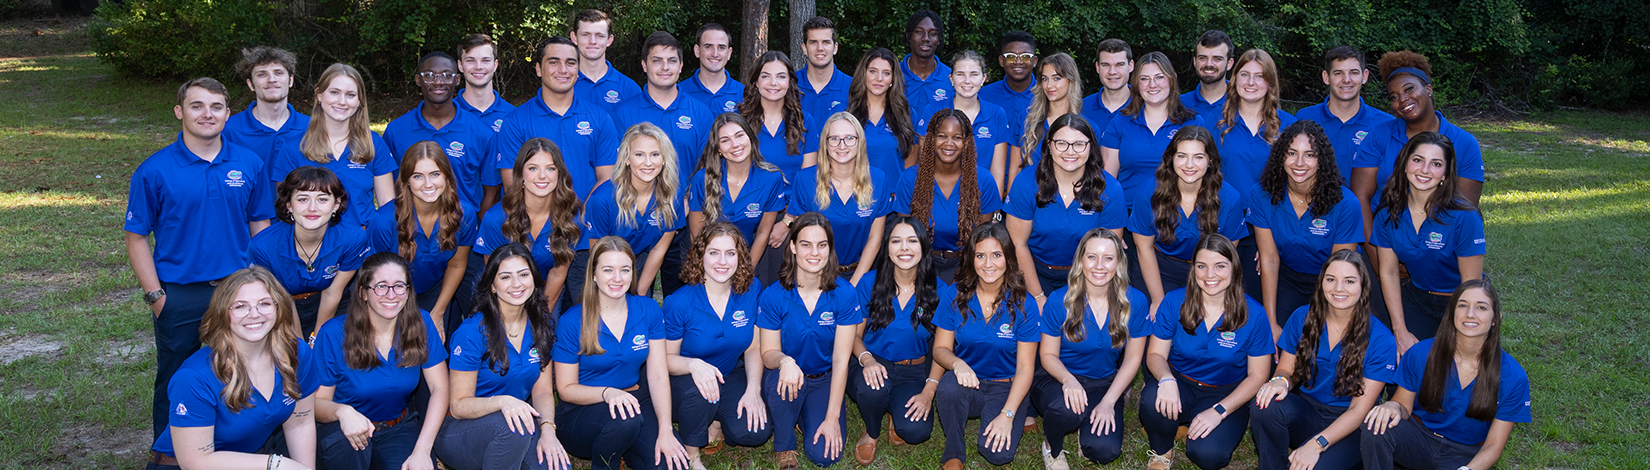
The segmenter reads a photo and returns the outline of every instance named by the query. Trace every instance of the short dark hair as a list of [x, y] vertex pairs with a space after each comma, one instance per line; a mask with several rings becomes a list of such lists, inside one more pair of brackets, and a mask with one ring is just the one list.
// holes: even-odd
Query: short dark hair
[[1125, 53], [1126, 59], [1130, 61], [1134, 61], [1134, 56], [1131, 48], [1126, 41], [1115, 38], [1111, 38], [1102, 41], [1098, 44], [1097, 51], [1097, 58], [1099, 53], [1116, 53], [1120, 52]]
[[642, 47], [642, 60], [645, 62], [652, 49], [656, 47], [667, 47], [673, 49], [678, 59], [682, 59], [682, 48], [680, 42], [669, 33], [664, 31], [655, 31], [647, 36], [644, 40]]
[[420, 66], [425, 62], [433, 58], [442, 58], [453, 62], [456, 67], [457, 62], [453, 57], [445, 52], [437, 50], [426, 54], [419, 59], [416, 65]]
[[602, 22], [607, 24], [608, 33], [611, 33], [611, 27], [612, 23], [610, 18], [605, 12], [594, 9], [588, 9], [577, 12], [573, 17], [573, 21], [571, 22], [572, 30], [576, 32], [578, 27], [578, 23], [595, 23]]
[[1017, 30], [1013, 30], [1005, 34], [1001, 40], [999, 46], [999, 50], [1005, 49], [1009, 44], [1016, 43], [1027, 43], [1035, 52], [1036, 46], [1036, 40], [1034, 36], [1028, 32]]
[[1361, 51], [1354, 47], [1346, 45], [1342, 45], [1330, 49], [1323, 55], [1322, 70], [1327, 71], [1332, 69], [1334, 62], [1342, 60], [1355, 59], [1358, 63], [1360, 68], [1368, 69], [1368, 65], [1365, 56]]
[[236, 65], [237, 73], [244, 78], [250, 78], [254, 68], [271, 63], [277, 63], [284, 67], [289, 75], [294, 75], [296, 67], [296, 56], [291, 52], [278, 48], [266, 46], [258, 46], [241, 50], [242, 58]]
[[482, 46], [491, 46], [496, 60], [498, 52], [498, 48], [496, 43], [489, 35], [482, 33], [475, 33], [467, 36], [460, 40], [456, 53], [461, 57], [470, 50]]
[[732, 36], [722, 24], [712, 22], [702, 26], [695, 32], [694, 39], [694, 44], [697, 45], [702, 44], [702, 38], [705, 33], [712, 31], [720, 31], [729, 36], [730, 44], [732, 41]]
[[534, 55], [534, 63], [537, 64], [543, 61], [548, 47], [552, 45], [566, 45], [577, 49], [577, 46], [570, 38], [562, 36], [551, 36], [539, 44]]
[[338, 208], [330, 217], [328, 225], [337, 225], [342, 219], [344, 214], [349, 211], [349, 197], [348, 192], [333, 172], [325, 167], [313, 166], [303, 166], [288, 173], [284, 179], [277, 184], [275, 207], [277, 219], [288, 224], [295, 224], [295, 219], [287, 206], [295, 193], [302, 191], [320, 191], [332, 196]]
[[923, 19], [930, 19], [939, 33], [942, 40], [945, 36], [945, 28], [944, 23], [939, 14], [931, 10], [918, 10], [910, 15], [904, 32], [907, 36], [912, 32]]
[[821, 29], [827, 29], [831, 30], [831, 37], [834, 42], [837, 36], [836, 35], [834, 24], [830, 19], [820, 16], [816, 16], [809, 19], [803, 23], [804, 39], [808, 32]]
[[1235, 52], [1235, 47], [1233, 42], [1229, 35], [1220, 30], [1209, 30], [1201, 35], [1196, 45], [1207, 48], [1211, 48], [1222, 45], [1226, 45], [1228, 57]]
[[214, 78], [206, 77], [200, 77], [187, 81], [178, 88], [176, 96], [176, 101], [179, 106], [184, 105], [188, 89], [196, 87], [202, 88], [211, 93], [219, 95], [225, 98], [226, 104], [229, 96], [228, 89], [220, 82]]

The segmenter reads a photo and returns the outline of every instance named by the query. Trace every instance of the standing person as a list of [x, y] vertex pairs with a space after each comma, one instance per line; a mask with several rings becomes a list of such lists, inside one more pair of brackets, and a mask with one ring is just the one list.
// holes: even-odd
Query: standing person
[[482, 33], [473, 33], [460, 40], [458, 48], [460, 76], [465, 87], [452, 99], [456, 106], [493, 131], [493, 135], [488, 137], [488, 146], [479, 150], [483, 161], [477, 181], [482, 187], [482, 198], [476, 208], [484, 214], [498, 199], [498, 185], [488, 186], [484, 183], [496, 179], [496, 168], [491, 162], [495, 158], [490, 141], [501, 130], [505, 118], [516, 107], [502, 98], [494, 88], [494, 76], [500, 62], [497, 57], [497, 45], [490, 36]]
[[1490, 469], [1502, 458], [1515, 423], [1531, 423], [1529, 379], [1522, 365], [1500, 347], [1503, 315], [1498, 291], [1485, 279], [1471, 279], [1462, 283], [1448, 299], [1450, 306], [1435, 338], [1420, 341], [1400, 364], [1396, 390], [1390, 400], [1374, 408], [1363, 420], [1365, 427], [1361, 432], [1361, 456], [1366, 469], [1389, 470], [1398, 465], [1414, 468]]
[[1398, 357], [1394, 339], [1386, 326], [1370, 314], [1371, 300], [1378, 294], [1371, 287], [1370, 271], [1363, 257], [1352, 250], [1346, 249], [1335, 251], [1323, 265], [1310, 305], [1303, 306], [1289, 320], [1279, 341], [1279, 359], [1275, 375], [1262, 386], [1250, 408], [1259, 467], [1268, 470], [1284, 470], [1292, 467], [1337, 470], [1359, 468], [1359, 424], [1374, 406], [1386, 384], [1394, 382]]
[[254, 93], [255, 99], [243, 112], [232, 115], [223, 125], [223, 140], [252, 151], [258, 155], [266, 168], [272, 164], [276, 141], [300, 139], [309, 125], [310, 117], [296, 111], [288, 101], [291, 88], [295, 85], [296, 56], [289, 51], [267, 46], [257, 46], [241, 51], [242, 59], [236, 66], [237, 74], [245, 77], [248, 88]]
[[1041, 329], [1038, 305], [1025, 294], [1026, 280], [1018, 268], [1007, 228], [998, 223], [987, 223], [972, 229], [964, 250], [969, 263], [958, 272], [957, 285], [940, 291], [933, 350], [934, 360], [947, 370], [937, 387], [940, 424], [946, 440], [941, 459], [945, 470], [960, 470], [966, 465], [965, 428], [968, 419], [981, 418], [981, 432], [976, 439], [977, 450], [988, 463], [1001, 466], [1011, 463], [1024, 430], [1016, 416], [1024, 416], [1030, 401], [1025, 399], [1031, 387]]
[[1151, 52], [1142, 57], [1131, 79], [1131, 99], [1118, 118], [1112, 119], [1101, 133], [1101, 153], [1107, 171], [1115, 176], [1123, 186], [1132, 213], [1136, 209], [1133, 202], [1150, 196], [1156, 187], [1156, 172], [1162, 161], [1163, 153], [1180, 130], [1187, 126], [1205, 126], [1204, 122], [1192, 109], [1185, 107], [1181, 101], [1172, 97], [1179, 92], [1175, 70], [1167, 57], [1160, 52]]
[[817, 138], [819, 128], [814, 116], [805, 112], [801, 102], [797, 79], [788, 67], [789, 59], [783, 52], [769, 51], [760, 56], [747, 79], [748, 86], [738, 112], [746, 121], [758, 127], [757, 143], [763, 156], [780, 169], [788, 181], [794, 181], [798, 170], [813, 166], [819, 145]]
[[[1004, 109], [1010, 123], [1020, 123], [1025, 121], [1025, 114], [1034, 96], [1033, 87], [1037, 86], [1036, 67], [1038, 60], [1035, 37], [1023, 31], [1016, 30], [1007, 32], [1000, 41], [997, 62], [1004, 72], [1003, 79], [983, 86], [978, 94], [981, 100], [995, 104]], [[1020, 135], [1009, 135], [1010, 142], [1020, 142]]]
[[490, 256], [477, 287], [476, 314], [467, 319], [452, 336], [449, 360], [449, 419], [444, 419], [434, 447], [436, 456], [449, 468], [464, 470], [520, 468], [536, 469], [568, 469], [572, 466], [556, 432], [555, 389], [542, 352], [551, 350], [556, 341], [556, 318], [543, 294], [543, 284], [528, 247], [513, 243], [504, 246]]
[[641, 88], [631, 79], [618, 72], [606, 58], [606, 53], [614, 40], [611, 29], [612, 21], [606, 13], [599, 10], [587, 9], [577, 12], [572, 19], [574, 27], [569, 36], [577, 46], [579, 56], [578, 65], [578, 78], [575, 91], [580, 99], [592, 104], [612, 114], [619, 104], [641, 93]]
[[903, 78], [894, 74], [895, 59], [892, 51], [878, 47], [867, 51], [858, 63], [849, 90], [848, 110], [864, 125], [865, 147], [873, 168], [881, 170], [885, 175], [901, 173], [912, 160], [911, 146], [916, 142], [917, 136], [913, 123], [922, 118], [913, 116], [914, 111], [906, 101]]
[[416, 69], [414, 83], [421, 90], [422, 100], [415, 108], [392, 121], [385, 127], [384, 140], [394, 154], [404, 159], [410, 147], [422, 141], [433, 141], [446, 156], [454, 184], [452, 187], [461, 202], [470, 207], [481, 207], [484, 197], [481, 172], [490, 160], [489, 150], [495, 132], [470, 112], [462, 112], [453, 101], [455, 94], [454, 86], [462, 76], [456, 62], [444, 52], [436, 51], [421, 58]]
[[782, 470], [795, 470], [798, 466], [795, 429], [800, 429], [805, 439], [802, 446], [807, 458], [816, 466], [829, 467], [841, 458], [846, 422], [844, 400], [850, 352], [858, 324], [862, 321], [863, 300], [852, 284], [835, 275], [837, 260], [832, 251], [833, 237], [829, 221], [818, 213], [807, 213], [797, 218], [786, 247], [779, 281], [768, 287], [762, 294], [757, 323], [759, 329], [762, 364], [766, 369], [763, 381], [763, 397], [769, 408], [775, 429], [774, 445], [777, 467]]
[[920, 10], [911, 14], [905, 26], [905, 34], [910, 51], [899, 63], [904, 80], [906, 98], [913, 108], [925, 109], [927, 105], [950, 98], [954, 92], [949, 81], [951, 69], [937, 58], [944, 45], [945, 25], [939, 14], [931, 10]]
[[632, 294], [634, 255], [621, 237], [606, 236], [590, 244], [592, 252], [581, 302], [569, 310], [557, 329], [557, 342], [554, 352], [557, 397], [556, 420], [568, 426], [568, 433], [557, 432], [572, 455], [590, 460], [594, 469], [621, 469], [688, 468], [688, 456], [673, 431], [671, 389], [667, 372], [663, 315], [654, 299]]
[[886, 175], [870, 164], [865, 147], [864, 135], [859, 121], [851, 113], [839, 112], [826, 121], [822, 137], [826, 150], [826, 158], [819, 160], [818, 165], [800, 170], [787, 198], [787, 215], [782, 223], [774, 228], [774, 233], [787, 233], [795, 218], [810, 212], [817, 212], [823, 215], [832, 227], [835, 243], [831, 249], [837, 260], [838, 274], [847, 277], [852, 284], [859, 286], [873, 266], [880, 248], [886, 216], [893, 210], [889, 196], [899, 175]]
[[[409, 264], [393, 253], [376, 253], [361, 265], [365, 273], [356, 280], [351, 310], [359, 314], [333, 319], [322, 326], [315, 344], [320, 387], [315, 398], [319, 460], [326, 468], [363, 470], [373, 468], [416, 470], [434, 469], [432, 458], [435, 439], [447, 414], [448, 396], [447, 352], [441, 340], [440, 324], [409, 299], [413, 287]], [[421, 382], [430, 390], [425, 410], [413, 409], [417, 401], [412, 399]]]
[[665, 352], [670, 374], [671, 403], [675, 405], [674, 420], [680, 424], [681, 443], [685, 446], [691, 469], [704, 470], [702, 456], [719, 452], [724, 441], [749, 448], [763, 445], [775, 431], [768, 424], [767, 408], [762, 396], [760, 344], [754, 330], [762, 290], [754, 275], [755, 266], [743, 235], [735, 225], [721, 221], [709, 223], [696, 237], [681, 275], [687, 285], [664, 301]]
[[1294, 123], [1297, 119], [1282, 109], [1279, 94], [1280, 85], [1275, 63], [1265, 50], [1250, 49], [1237, 58], [1232, 85], [1228, 87], [1229, 98], [1214, 129], [1218, 129], [1223, 176], [1234, 187], [1245, 193], [1254, 188], [1267, 161], [1272, 147], [1282, 129]]
[[1011, 144], [1017, 142], [1010, 134], [1017, 125], [1001, 107], [981, 98], [981, 85], [986, 78], [984, 58], [974, 51], [964, 50], [953, 55], [951, 81], [956, 92], [954, 98], [929, 104], [928, 108], [917, 113], [916, 129], [919, 134], [926, 129], [928, 119], [940, 111], [946, 109], [956, 109], [968, 116], [972, 124], [977, 156], [976, 163], [991, 173], [1002, 193], [1007, 178], [1008, 154]]
[[[196, 78], [179, 86], [173, 115], [182, 123], [176, 142], [154, 153], [136, 168], [130, 181], [123, 239], [131, 267], [152, 313], [156, 343], [157, 371], [153, 390], [152, 431], [158, 437], [166, 426], [168, 410], [167, 383], [183, 362], [200, 347], [198, 325], [219, 280], [247, 264], [245, 256], [222, 256], [227, 253], [246, 253], [253, 235], [268, 226], [274, 214], [272, 185], [259, 155], [221, 139], [224, 120], [228, 118], [228, 90], [212, 78]], [[153, 249], [146, 237], [155, 234]]]
[[701, 166], [687, 183], [688, 234], [680, 238], [695, 240], [706, 225], [717, 222], [728, 222], [736, 226], [748, 251], [747, 256], [761, 281], [770, 281], [776, 278], [779, 264], [777, 256], [768, 256], [768, 240], [776, 222], [783, 216], [790, 187], [778, 168], [763, 159], [754, 141], [755, 129], [736, 113], [723, 113], [710, 125], [714, 137], [703, 146], [703, 155], [698, 159]]
[[[1456, 286], [1465, 281], [1481, 278], [1486, 247], [1483, 216], [1460, 192], [1456, 147], [1448, 137], [1435, 133], [1423, 132], [1410, 138], [1400, 153], [1402, 168], [1394, 172], [1387, 182], [1375, 215], [1370, 242], [1377, 247], [1382, 288], [1401, 355], [1419, 340], [1432, 338], [1452, 305], [1444, 302]], [[1400, 268], [1407, 272], [1408, 278], [1400, 281]]]
[[1131, 102], [1134, 94], [1130, 86], [1130, 80], [1135, 66], [1134, 55], [1131, 47], [1124, 40], [1112, 38], [1101, 41], [1097, 47], [1097, 58], [1095, 64], [1095, 70], [1100, 79], [1101, 89], [1083, 99], [1083, 115], [1092, 127], [1102, 132], [1108, 127], [1111, 120], [1122, 112]]
[[610, 177], [616, 157], [614, 151], [618, 145], [619, 132], [610, 118], [611, 112], [575, 93], [575, 82], [579, 80], [579, 51], [572, 41], [554, 35], [538, 45], [534, 59], [534, 69], [540, 80], [540, 87], [535, 97], [509, 113], [492, 147], [493, 169], [483, 172], [484, 185], [497, 186], [504, 181], [515, 181], [511, 166], [517, 153], [529, 139], [540, 137], [554, 141], [568, 165], [556, 167], [570, 175], [574, 194], [583, 201], [594, 187]]
[[1194, 90], [1179, 95], [1183, 105], [1196, 113], [1207, 123], [1213, 124], [1220, 121], [1227, 101], [1229, 83], [1226, 78], [1233, 65], [1233, 55], [1236, 51], [1232, 39], [1222, 30], [1209, 30], [1202, 34], [1194, 46], [1194, 68], [1197, 73], [1198, 83]]
[[1156, 309], [1154, 333], [1146, 354], [1146, 364], [1153, 377], [1144, 388], [1139, 403], [1139, 415], [1153, 453], [1146, 468], [1153, 470], [1169, 470], [1178, 426], [1187, 426], [1186, 459], [1203, 469], [1224, 468], [1249, 427], [1250, 410], [1248, 406], [1270, 371], [1275, 344], [1266, 320], [1252, 317], [1264, 307], [1242, 293], [1242, 264], [1233, 243], [1218, 233], [1205, 234], [1197, 244], [1195, 269], [1186, 288], [1169, 292]]
[[877, 268], [869, 273], [872, 279], [857, 286], [867, 305], [867, 321], [857, 326], [853, 347], [854, 361], [850, 363], [850, 393], [857, 405], [865, 429], [855, 446], [855, 460], [862, 465], [868, 465], [875, 460], [877, 443], [883, 429], [884, 415], [888, 418], [892, 445], [921, 444], [931, 437], [933, 422], [933, 399], [944, 369], [931, 360], [934, 315], [939, 307], [938, 292], [950, 286], [937, 280], [929, 252], [930, 238], [917, 219], [894, 214], [884, 237], [886, 255], [877, 259]]
[[1296, 114], [1297, 119], [1314, 121], [1321, 126], [1332, 144], [1343, 181], [1351, 182], [1355, 157], [1362, 142], [1366, 140], [1372, 128], [1394, 119], [1391, 115], [1375, 108], [1364, 101], [1362, 93], [1370, 72], [1364, 53], [1351, 46], [1337, 46], [1326, 51], [1322, 58], [1321, 78], [1328, 92], [1324, 102], [1301, 109]]
[[285, 179], [287, 174], [301, 167], [314, 166], [327, 168], [340, 180], [348, 194], [349, 205], [342, 209], [342, 223], [349, 227], [364, 228], [378, 205], [390, 202], [395, 194], [393, 175], [400, 161], [381, 136], [369, 128], [368, 106], [361, 94], [365, 89], [365, 81], [356, 69], [346, 64], [335, 63], [325, 70], [316, 84], [312, 120], [300, 140], [285, 140], [277, 144], [278, 150], [268, 176], [271, 182], [277, 183]]
[[[268, 271], [256, 266], [238, 270], [222, 279], [221, 288], [210, 294], [210, 301], [200, 319], [200, 334], [205, 346], [191, 354], [171, 378], [168, 393], [169, 426], [153, 441], [148, 469], [161, 470], [208, 468], [315, 468], [316, 460], [315, 394], [318, 379], [311, 349], [299, 339], [292, 300]], [[282, 429], [288, 458], [275, 452], [271, 438], [277, 427]]]
[[745, 85], [725, 69], [732, 58], [731, 36], [723, 25], [716, 23], [707, 23], [696, 31], [693, 52], [701, 67], [694, 75], [678, 83], [680, 91], [704, 104], [714, 114], [737, 112], [737, 106], [743, 99]]
[[[1272, 148], [1264, 169], [1259, 175], [1259, 184], [1245, 195], [1243, 204], [1259, 250], [1260, 299], [1274, 321], [1287, 325], [1299, 307], [1310, 304], [1317, 289], [1318, 275], [1331, 253], [1342, 250], [1355, 250], [1363, 242], [1361, 212], [1357, 198], [1339, 177], [1334, 149], [1320, 127], [1313, 121], [1298, 121], [1284, 129]], [[1372, 289], [1372, 299], [1379, 301], [1378, 289]], [[1378, 312], [1377, 303], [1372, 301], [1370, 312]]]
[[963, 234], [971, 233], [976, 225], [990, 220], [992, 214], [1001, 209], [1002, 199], [996, 191], [996, 185], [987, 172], [982, 175], [975, 161], [974, 142], [969, 133], [970, 121], [962, 112], [953, 109], [943, 111], [931, 119], [921, 147], [917, 165], [905, 171], [893, 197], [893, 212], [914, 216], [932, 231], [934, 240], [932, 253], [940, 279], [951, 282], [963, 260], [962, 251], [966, 249]]
[[1163, 301], [1166, 292], [1184, 287], [1190, 282], [1200, 239], [1210, 234], [1222, 234], [1228, 239], [1240, 239], [1247, 236], [1241, 193], [1222, 180], [1220, 154], [1208, 129], [1193, 126], [1181, 129], [1161, 157], [1155, 192], [1135, 201], [1128, 228], [1141, 251], [1138, 255], [1141, 281], [1135, 285], [1149, 294], [1154, 305]]
[[846, 110], [849, 100], [850, 76], [840, 71], [834, 64], [834, 58], [839, 48], [834, 24], [830, 19], [816, 16], [803, 23], [805, 49], [807, 65], [803, 81], [801, 81], [801, 107], [808, 116], [830, 116], [838, 112]]
[[349, 196], [337, 178], [325, 167], [302, 167], [291, 172], [277, 187], [275, 210], [278, 222], [253, 236], [247, 255], [250, 264], [261, 266], [271, 271], [293, 298], [301, 334], [312, 341], [316, 326], [326, 323], [337, 314], [353, 276], [372, 249], [366, 233], [361, 228], [340, 224], [342, 214], [349, 205]]
[[[1058, 53], [1044, 59], [1038, 70], [1039, 85], [1024, 120], [1019, 123], [1020, 139], [1010, 150], [1010, 164], [1007, 170], [1008, 177], [1014, 178], [1026, 168], [1035, 167], [1042, 154], [1040, 146], [1045, 139], [1051, 123], [1056, 119], [1066, 114], [1081, 115], [1083, 109], [1082, 82], [1075, 60], [1065, 53]], [[1012, 181], [1007, 185], [1012, 191]]]
[[[648, 295], [661, 271], [661, 266], [668, 250], [679, 230], [685, 227], [687, 216], [681, 195], [683, 190], [678, 179], [677, 160], [669, 137], [659, 127], [644, 122], [631, 127], [625, 134], [619, 149], [622, 156], [615, 168], [614, 179], [603, 183], [594, 190], [586, 203], [581, 249], [590, 249], [600, 237], [612, 235], [624, 239], [630, 249], [636, 250], [637, 267], [633, 285], [636, 295]], [[569, 283], [570, 292], [584, 292], [583, 284], [591, 280], [580, 278]], [[593, 261], [596, 253], [590, 252], [587, 257]]]
[[1121, 184], [1104, 171], [1094, 131], [1082, 117], [1076, 114], [1068, 114], [1056, 119], [1042, 147], [1041, 163], [1031, 172], [1023, 172], [1005, 203], [1006, 223], [1013, 240], [1020, 271], [1035, 274], [1034, 282], [1027, 282], [1027, 292], [1042, 307], [1049, 298], [1047, 294], [1066, 285], [1077, 253], [1088, 229], [1103, 228], [1120, 236], [1128, 221], [1127, 205]]
[[1371, 128], [1370, 134], [1359, 147], [1358, 153], [1354, 158], [1352, 184], [1355, 193], [1372, 208], [1377, 205], [1392, 174], [1403, 165], [1407, 155], [1397, 151], [1422, 132], [1438, 133], [1454, 143], [1457, 153], [1452, 172], [1456, 187], [1467, 203], [1478, 207], [1484, 182], [1484, 162], [1479, 143], [1475, 136], [1446, 120], [1437, 108], [1432, 85], [1432, 69], [1426, 56], [1410, 51], [1396, 51], [1384, 54], [1378, 64], [1386, 84], [1386, 89], [1396, 119]]
[[548, 139], [540, 137], [528, 140], [515, 156], [512, 174], [515, 178], [503, 195], [500, 204], [489, 210], [480, 222], [479, 236], [475, 240], [473, 252], [482, 257], [488, 257], [512, 242], [529, 248], [530, 258], [537, 273], [544, 276], [542, 290], [552, 312], [565, 310], [577, 296], [571, 288], [575, 272], [582, 274], [586, 252], [574, 250], [582, 240], [579, 218], [583, 208], [571, 187], [571, 178], [559, 147]]
[[470, 266], [472, 248], [479, 237], [479, 215], [474, 208], [460, 201], [447, 155], [436, 141], [424, 141], [412, 145], [404, 152], [398, 180], [398, 194], [396, 200], [380, 209], [370, 223], [369, 235], [375, 252], [395, 253], [411, 266], [411, 282], [414, 300], [418, 307], [426, 311], [440, 328], [440, 338], [445, 340], [471, 311], [473, 284], [463, 282], [472, 266], [478, 273], [482, 263]]
[[1046, 372], [1035, 374], [1030, 394], [1032, 405], [1044, 419], [1045, 441], [1043, 447], [1046, 468], [1069, 468], [1063, 448], [1065, 436], [1078, 431], [1078, 446], [1084, 458], [1099, 465], [1113, 462], [1122, 454], [1124, 396], [1139, 370], [1151, 330], [1149, 299], [1142, 292], [1129, 286], [1127, 262], [1123, 254], [1123, 239], [1112, 230], [1097, 228], [1085, 233], [1071, 262], [1080, 267], [1069, 274], [1066, 286], [1054, 291], [1041, 313], [1042, 337], [1039, 347], [1040, 366]]

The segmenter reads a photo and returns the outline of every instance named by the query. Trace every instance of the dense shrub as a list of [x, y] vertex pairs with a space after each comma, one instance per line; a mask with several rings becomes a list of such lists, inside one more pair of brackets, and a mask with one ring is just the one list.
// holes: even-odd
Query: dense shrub
[[266, 42], [273, 36], [277, 23], [274, 4], [264, 0], [219, 0], [208, 2], [193, 0], [127, 0], [123, 2], [104, 2], [98, 7], [97, 19], [88, 29], [99, 57], [126, 72], [139, 75], [161, 77], [208, 76], [223, 78], [239, 57], [239, 47]]

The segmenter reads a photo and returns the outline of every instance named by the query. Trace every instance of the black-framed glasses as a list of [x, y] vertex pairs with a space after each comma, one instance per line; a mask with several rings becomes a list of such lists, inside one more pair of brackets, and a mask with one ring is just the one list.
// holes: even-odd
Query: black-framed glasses
[[1091, 141], [1075, 141], [1053, 140], [1050, 147], [1059, 152], [1071, 152], [1082, 153], [1088, 151]]
[[404, 283], [399, 283], [392, 285], [384, 284], [380, 283], [371, 287], [373, 291], [377, 296], [390, 296], [392, 291], [394, 295], [403, 295], [407, 293], [408, 289], [408, 284]]
[[826, 138], [829, 146], [838, 147], [851, 147], [857, 145], [859, 140], [858, 136], [831, 136]]
[[453, 83], [460, 75], [456, 73], [445, 73], [421, 72], [416, 74], [419, 79], [426, 83], [438, 84]]

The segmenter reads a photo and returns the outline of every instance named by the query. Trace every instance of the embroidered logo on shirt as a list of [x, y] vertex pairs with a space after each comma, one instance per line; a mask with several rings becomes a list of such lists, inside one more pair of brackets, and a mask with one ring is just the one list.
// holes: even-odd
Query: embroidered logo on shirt
[[179, 403], [175, 411], [176, 415], [181, 416], [188, 416], [188, 411], [184, 404]]
[[454, 356], [461, 356], [462, 354], [462, 346], [455, 346], [453, 351], [452, 354]]
[[284, 397], [282, 401], [283, 405], [288, 406], [296, 405], [295, 404], [295, 400], [292, 398], [288, 396], [289, 397]]
[[1308, 231], [1315, 236], [1325, 236], [1329, 231], [1327, 221], [1321, 218], [1317, 218], [1311, 221], [1311, 226]]
[[987, 139], [993, 137], [988, 126], [982, 126], [977, 129], [976, 135], [976, 139]]
[[[1095, 212], [1078, 207], [1078, 214], [1084, 216], [1091, 216], [1095, 214]], [[1005, 202], [1006, 204], [1006, 199]]]
[[486, 246], [484, 237], [478, 237], [475, 242], [474, 245], [475, 245], [479, 247], [484, 247]]
[[244, 175], [242, 171], [238, 170], [231, 170], [226, 173], [226, 178], [224, 182], [226, 186], [240, 188], [246, 183], [243, 179]]
[[1365, 138], [1368, 134], [1368, 131], [1359, 131], [1355, 133], [1355, 137], [1352, 142], [1355, 145], [1361, 145], [1361, 143]]
[[657, 211], [651, 213], [648, 221], [648, 225], [654, 227], [659, 227], [660, 225], [659, 215]]
[[727, 101], [729, 102], [724, 103], [724, 112], [734, 112], [738, 109], [736, 103], [732, 101]]
[[496, 120], [495, 120], [491, 127], [496, 133], [500, 130], [502, 123], [502, 119], [498, 119]]
[[936, 89], [934, 93], [934, 101], [943, 101], [946, 97], [947, 93], [944, 89]]
[[580, 121], [576, 126], [576, 133], [582, 136], [587, 136], [593, 134], [593, 129], [588, 121]]
[[762, 212], [758, 203], [752, 203], [747, 205], [745, 213], [745, 218], [751, 218], [760, 217]]
[[529, 348], [528, 355], [529, 363], [535, 364], [540, 362], [540, 357], [539, 353], [536, 348]]
[[748, 324], [748, 320], [744, 310], [737, 310], [731, 315], [733, 327], [741, 328]]
[[632, 341], [633, 345], [632, 350], [634, 351], [643, 350], [648, 348], [648, 343], [645, 335], [638, 334], [633, 337]]
[[352, 169], [366, 169], [368, 164], [360, 163], [355, 163], [353, 161], [347, 164], [347, 168]]
[[998, 338], [1013, 338], [1013, 327], [1009, 324], [1006, 323], [999, 326], [997, 334]]
[[462, 143], [455, 141], [449, 143], [448, 148], [446, 151], [447, 155], [451, 158], [461, 158], [465, 155], [464, 146]]
[[867, 208], [863, 208], [856, 211], [856, 216], [862, 218], [871, 216], [872, 209], [868, 207]]
[[1429, 235], [1425, 245], [1428, 249], [1439, 250], [1444, 248], [1443, 235], [1437, 232], [1431, 232]]
[[829, 108], [833, 109], [840, 105], [842, 103], [839, 101], [832, 101]]
[[338, 273], [340, 269], [340, 265], [331, 265], [324, 269], [323, 279], [331, 279], [335, 277]]
[[824, 326], [834, 326], [834, 312], [830, 311], [824, 311], [819, 316], [818, 324]]
[[1178, 128], [1170, 130], [1168, 137], [1172, 139], [1175, 136], [1179, 129]]
[[616, 90], [610, 90], [606, 92], [604, 99], [607, 103], [617, 103], [620, 101], [619, 94]]
[[691, 119], [689, 116], [682, 116], [678, 118], [677, 127], [685, 130], [690, 129], [693, 127]]
[[1236, 348], [1235, 336], [1236, 336], [1234, 332], [1221, 332], [1216, 342], [1220, 346], [1226, 348]]

